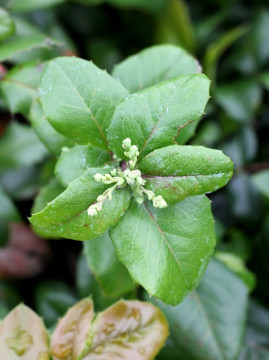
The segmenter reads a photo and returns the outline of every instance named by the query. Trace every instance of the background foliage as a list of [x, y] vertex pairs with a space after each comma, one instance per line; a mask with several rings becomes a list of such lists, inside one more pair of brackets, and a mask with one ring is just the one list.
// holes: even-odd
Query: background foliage
[[[36, 310], [44, 319], [47, 326], [53, 326], [60, 315], [81, 298], [92, 294], [97, 310], [102, 310], [122, 296], [127, 299], [147, 297], [141, 289], [135, 289], [128, 281], [118, 288], [115, 278], [110, 277], [112, 270], [119, 274], [123, 271], [109, 242], [107, 246], [107, 262], [97, 262], [99, 251], [97, 242], [86, 243], [82, 252], [81, 244], [66, 240], [45, 242], [31, 233], [27, 220], [36, 194], [44, 186], [33, 206], [36, 212], [64, 189], [52, 178], [55, 161], [63, 146], [72, 146], [72, 141], [56, 133], [37, 115], [40, 111], [37, 88], [45, 61], [60, 55], [76, 55], [93, 61], [97, 66], [111, 71], [114, 64], [150, 45], [166, 43], [180, 45], [198, 58], [204, 71], [211, 79], [211, 100], [206, 109], [206, 114], [189, 143], [223, 150], [235, 163], [235, 175], [227, 187], [211, 195], [217, 239], [215, 258], [211, 262], [203, 279], [195, 291], [181, 304], [173, 308], [157, 303], [166, 315], [170, 324], [171, 337], [157, 359], [200, 360], [269, 359], [269, 289], [268, 285], [269, 223], [269, 144], [268, 139], [269, 117], [269, 39], [269, 8], [266, 1], [256, 1], [247, 5], [241, 0], [212, 1], [150, 0], [65, 1], [61, 0], [2, 0], [0, 14], [0, 60], [1, 90], [0, 149], [0, 317], [22, 300]], [[55, 156], [51, 155], [40, 140], [49, 139], [46, 145]], [[49, 235], [38, 229], [34, 229], [43, 238]], [[9, 266], [14, 260], [19, 264], [18, 268]]]

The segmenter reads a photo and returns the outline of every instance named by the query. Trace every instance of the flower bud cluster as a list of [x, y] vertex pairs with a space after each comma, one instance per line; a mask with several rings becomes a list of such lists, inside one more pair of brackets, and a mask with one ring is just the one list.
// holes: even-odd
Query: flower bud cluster
[[142, 177], [141, 171], [137, 169], [134, 169], [136, 164], [139, 153], [137, 146], [131, 144], [131, 140], [128, 138], [123, 141], [122, 147], [127, 151], [124, 152], [125, 156], [130, 159], [127, 164], [127, 169], [122, 172], [122, 168], [114, 169], [108, 174], [103, 175], [99, 173], [95, 174], [94, 178], [97, 182], [101, 182], [104, 184], [114, 184], [113, 186], [106, 190], [103, 194], [98, 196], [96, 202], [88, 208], [88, 216], [96, 216], [97, 214], [102, 208], [103, 203], [107, 199], [111, 200], [114, 191], [118, 188], [123, 188], [128, 185], [131, 186], [135, 200], [141, 205], [144, 201], [146, 196], [148, 200], [152, 201], [154, 207], [161, 208], [168, 207], [166, 202], [161, 195], [156, 196], [153, 192], [144, 188], [146, 181]]

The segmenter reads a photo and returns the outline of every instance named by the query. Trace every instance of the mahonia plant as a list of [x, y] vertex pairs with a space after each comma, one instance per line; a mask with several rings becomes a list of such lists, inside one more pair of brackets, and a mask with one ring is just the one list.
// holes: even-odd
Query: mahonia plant
[[[48, 62], [42, 76], [40, 86], [40, 100], [33, 104], [30, 116], [33, 127], [43, 142], [58, 158], [55, 168], [55, 173], [58, 183], [50, 184], [38, 196], [30, 220], [36, 232], [47, 237], [62, 237], [77, 240], [87, 240], [87, 247], [91, 247], [91, 240], [98, 248], [98, 261], [94, 259], [96, 271], [112, 240], [115, 252], [114, 263], [119, 260], [126, 268], [122, 282], [129, 289], [135, 286], [131, 279], [140, 284], [151, 294], [169, 304], [176, 305], [198, 284], [208, 264], [215, 246], [214, 224], [209, 201], [205, 195], [222, 187], [230, 180], [233, 170], [233, 162], [220, 151], [198, 146], [184, 145], [193, 135], [209, 98], [209, 81], [196, 60], [179, 47], [164, 45], [150, 48], [129, 58], [116, 66], [111, 76], [88, 61], [73, 57], [61, 57]], [[118, 295], [123, 295], [123, 291], [119, 290]]]
[[51, 336], [49, 336], [41, 319], [30, 309], [24, 305], [19, 305], [7, 315], [5, 319], [0, 322], [0, 358], [12, 360], [22, 359], [33, 360], [75, 360], [122, 359], [153, 360], [168, 337], [168, 324], [162, 312], [156, 307], [148, 303], [137, 301], [119, 301], [95, 316], [93, 303], [91, 298], [85, 298], [69, 309], [67, 313], [58, 322]]

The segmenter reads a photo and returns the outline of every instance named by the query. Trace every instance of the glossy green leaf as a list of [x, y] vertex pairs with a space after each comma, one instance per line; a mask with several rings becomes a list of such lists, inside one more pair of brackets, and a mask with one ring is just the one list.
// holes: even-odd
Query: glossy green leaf
[[269, 197], [269, 170], [263, 170], [261, 171], [260, 171], [251, 176], [251, 179], [254, 184], [256, 187], [264, 196]]
[[198, 283], [204, 273], [213, 251], [215, 243], [214, 227], [209, 200], [204, 196], [195, 196], [186, 199], [165, 209], [156, 209], [149, 204], [139, 205], [134, 202], [125, 215], [111, 231], [110, 235], [119, 258], [127, 268], [134, 280], [141, 284], [148, 292], [165, 302], [174, 305], [178, 304]]
[[37, 9], [51, 7], [61, 3], [65, 2], [65, 0], [22, 0], [24, 1], [18, 0], [10, 0], [8, 6], [11, 11], [21, 12], [25, 12], [30, 11]]
[[115, 66], [113, 73], [114, 77], [120, 80], [123, 85], [132, 93], [157, 84], [162, 81], [170, 79], [179, 76], [195, 73], [199, 73], [201, 70], [199, 63], [183, 49], [179, 47], [171, 45], [161, 45], [148, 48], [128, 58], [119, 64]]
[[223, 85], [220, 86], [216, 89], [215, 96], [216, 101], [231, 118], [236, 120], [242, 123], [247, 123], [253, 120], [254, 115], [255, 111], [258, 107], [260, 105], [262, 94], [261, 88], [257, 82], [251, 80], [243, 79], [245, 80], [240, 80]]
[[[41, 189], [37, 196], [35, 197], [34, 202], [32, 209], [32, 213], [36, 213], [41, 211], [46, 207], [48, 203], [52, 201], [58, 196], [66, 189], [60, 185], [56, 179], [51, 179], [51, 180], [47, 185], [42, 188]], [[37, 226], [32, 225], [34, 232], [40, 236], [44, 238], [55, 238], [55, 236], [50, 234], [50, 232], [44, 227], [45, 228], [40, 228]]]
[[34, 360], [49, 359], [49, 344], [47, 332], [42, 321], [34, 312], [24, 305], [19, 305], [11, 312], [10, 312], [0, 324], [0, 359], [18, 360], [21, 359]]
[[107, 147], [106, 131], [110, 123], [116, 105], [128, 94], [127, 91], [120, 83], [105, 72], [96, 67], [93, 63], [74, 57], [63, 57], [50, 61], [41, 79], [40, 90], [41, 101], [45, 112], [45, 117], [49, 120], [55, 129], [64, 135], [73, 139], [82, 144], [86, 144], [90, 143], [95, 146], [106, 149]]
[[63, 147], [71, 147], [75, 144], [73, 140], [64, 136], [56, 131], [46, 119], [44, 112], [41, 105], [39, 101], [34, 101], [30, 110], [29, 119], [31, 123], [32, 127], [35, 131], [37, 135], [42, 142], [48, 149], [52, 154], [59, 155], [61, 152]]
[[150, 304], [139, 301], [125, 301], [121, 300], [98, 315], [93, 323], [89, 336], [88, 348], [84, 352], [83, 360], [111, 359], [116, 358], [121, 359], [144, 360], [149, 360], [153, 359], [163, 345], [168, 335], [168, 325], [164, 316], [158, 308], [154, 307]]
[[47, 327], [51, 327], [58, 321], [59, 317], [63, 316], [69, 307], [73, 306], [78, 300], [73, 291], [71, 287], [64, 283], [59, 281], [46, 281], [39, 283], [35, 291], [35, 307], [40, 315], [44, 320]]
[[43, 145], [42, 145], [32, 129], [29, 126], [13, 122], [15, 123], [10, 124], [3, 135], [0, 140], [0, 172], [9, 169], [16, 169], [25, 166], [34, 164], [40, 161], [47, 155], [47, 151]]
[[62, 359], [65, 360], [73, 360], [82, 359], [81, 354], [86, 344], [88, 334], [90, 330], [92, 321], [94, 316], [93, 301], [89, 298], [87, 298], [82, 300], [69, 309], [62, 319], [59, 320], [57, 325], [51, 337], [51, 352], [54, 360]]
[[197, 360], [233, 360], [238, 358], [244, 336], [244, 330], [246, 317], [247, 303], [247, 288], [239, 279], [220, 263], [215, 261], [211, 261], [203, 278], [197, 289], [188, 296], [183, 303], [175, 307], [167, 306], [155, 301], [165, 314], [169, 322], [172, 339], [179, 348], [184, 350], [191, 355]]
[[1, 203], [0, 210], [0, 219], [6, 221], [12, 221], [17, 222], [15, 221], [20, 221], [20, 216], [18, 211], [12, 201], [6, 193], [5, 193], [1, 187], [0, 188], [0, 205]]
[[104, 234], [94, 239], [92, 239], [83, 243], [84, 247], [84, 253], [86, 257], [88, 265], [93, 272], [105, 295], [109, 297], [120, 297], [131, 291], [135, 288], [135, 285], [126, 269], [119, 261], [108, 233], [106, 231]]
[[81, 145], [77, 145], [70, 149], [64, 149], [56, 165], [55, 170], [55, 174], [60, 183], [64, 186], [67, 187], [69, 183], [70, 183], [79, 177], [90, 167], [97, 167], [109, 161], [111, 157], [109, 152], [94, 148], [90, 145], [85, 146]]
[[154, 86], [145, 89], [129, 96], [116, 108], [112, 121], [108, 131], [108, 137], [110, 149], [119, 156], [123, 157], [122, 141], [126, 138], [130, 138], [133, 144], [137, 145], [142, 157], [157, 148], [171, 145], [181, 129], [189, 123], [196, 121], [202, 116], [204, 109], [209, 97], [209, 80], [202, 74], [193, 74], [179, 77], [175, 79], [166, 81]]
[[26, 116], [28, 115], [31, 105], [33, 101], [38, 95], [37, 88], [40, 80], [40, 76], [43, 69], [43, 65], [35, 63], [16, 67], [9, 71], [1, 81], [0, 85], [0, 89], [2, 93], [3, 97], [9, 108], [12, 113], [20, 113]]
[[14, 33], [15, 29], [14, 21], [12, 19], [8, 12], [4, 9], [0, 7], [0, 41], [2, 41], [6, 39]]
[[70, 184], [66, 190], [59, 196], [45, 207], [41, 212], [33, 215], [30, 219], [31, 223], [41, 228], [46, 228], [52, 234], [76, 240], [88, 240], [102, 234], [107, 228], [115, 224], [128, 208], [130, 200], [130, 194], [129, 189], [118, 190], [113, 193], [112, 201], [106, 200], [97, 215], [92, 217], [88, 215], [87, 210], [96, 200], [98, 196], [102, 194], [109, 186], [95, 181], [94, 176], [97, 172], [103, 174], [108, 173], [112, 168], [107, 167], [103, 168], [93, 168], [89, 169], [79, 178]]
[[143, 177], [146, 181], [145, 187], [153, 191], [158, 195], [162, 195], [166, 201], [171, 203], [180, 201], [189, 196], [204, 194], [210, 192], [217, 190], [227, 184], [233, 173], [233, 164], [231, 160], [220, 151], [209, 149], [199, 146], [181, 146], [174, 145], [156, 150], [144, 157], [139, 165]]

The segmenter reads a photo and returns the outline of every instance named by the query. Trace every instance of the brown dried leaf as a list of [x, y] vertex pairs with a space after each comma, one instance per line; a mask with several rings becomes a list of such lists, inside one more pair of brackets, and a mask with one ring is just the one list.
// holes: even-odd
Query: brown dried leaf
[[48, 336], [42, 320], [30, 309], [24, 305], [20, 305], [10, 312], [0, 324], [0, 359], [11, 360], [50, 360], [49, 351], [49, 347]]
[[91, 344], [81, 359], [86, 360], [149, 360], [154, 359], [156, 355], [163, 345], [168, 335], [168, 324], [162, 312], [157, 308], [148, 303], [137, 301], [125, 301], [121, 300], [103, 312], [99, 314], [93, 324], [90, 337]]
[[69, 310], [64, 317], [60, 319], [53, 334], [51, 338], [51, 352], [54, 360], [75, 360], [79, 359], [79, 356], [83, 350], [86, 344], [87, 336], [89, 333], [92, 319], [94, 315], [93, 304], [91, 298], [86, 298], [81, 301], [71, 308]]

